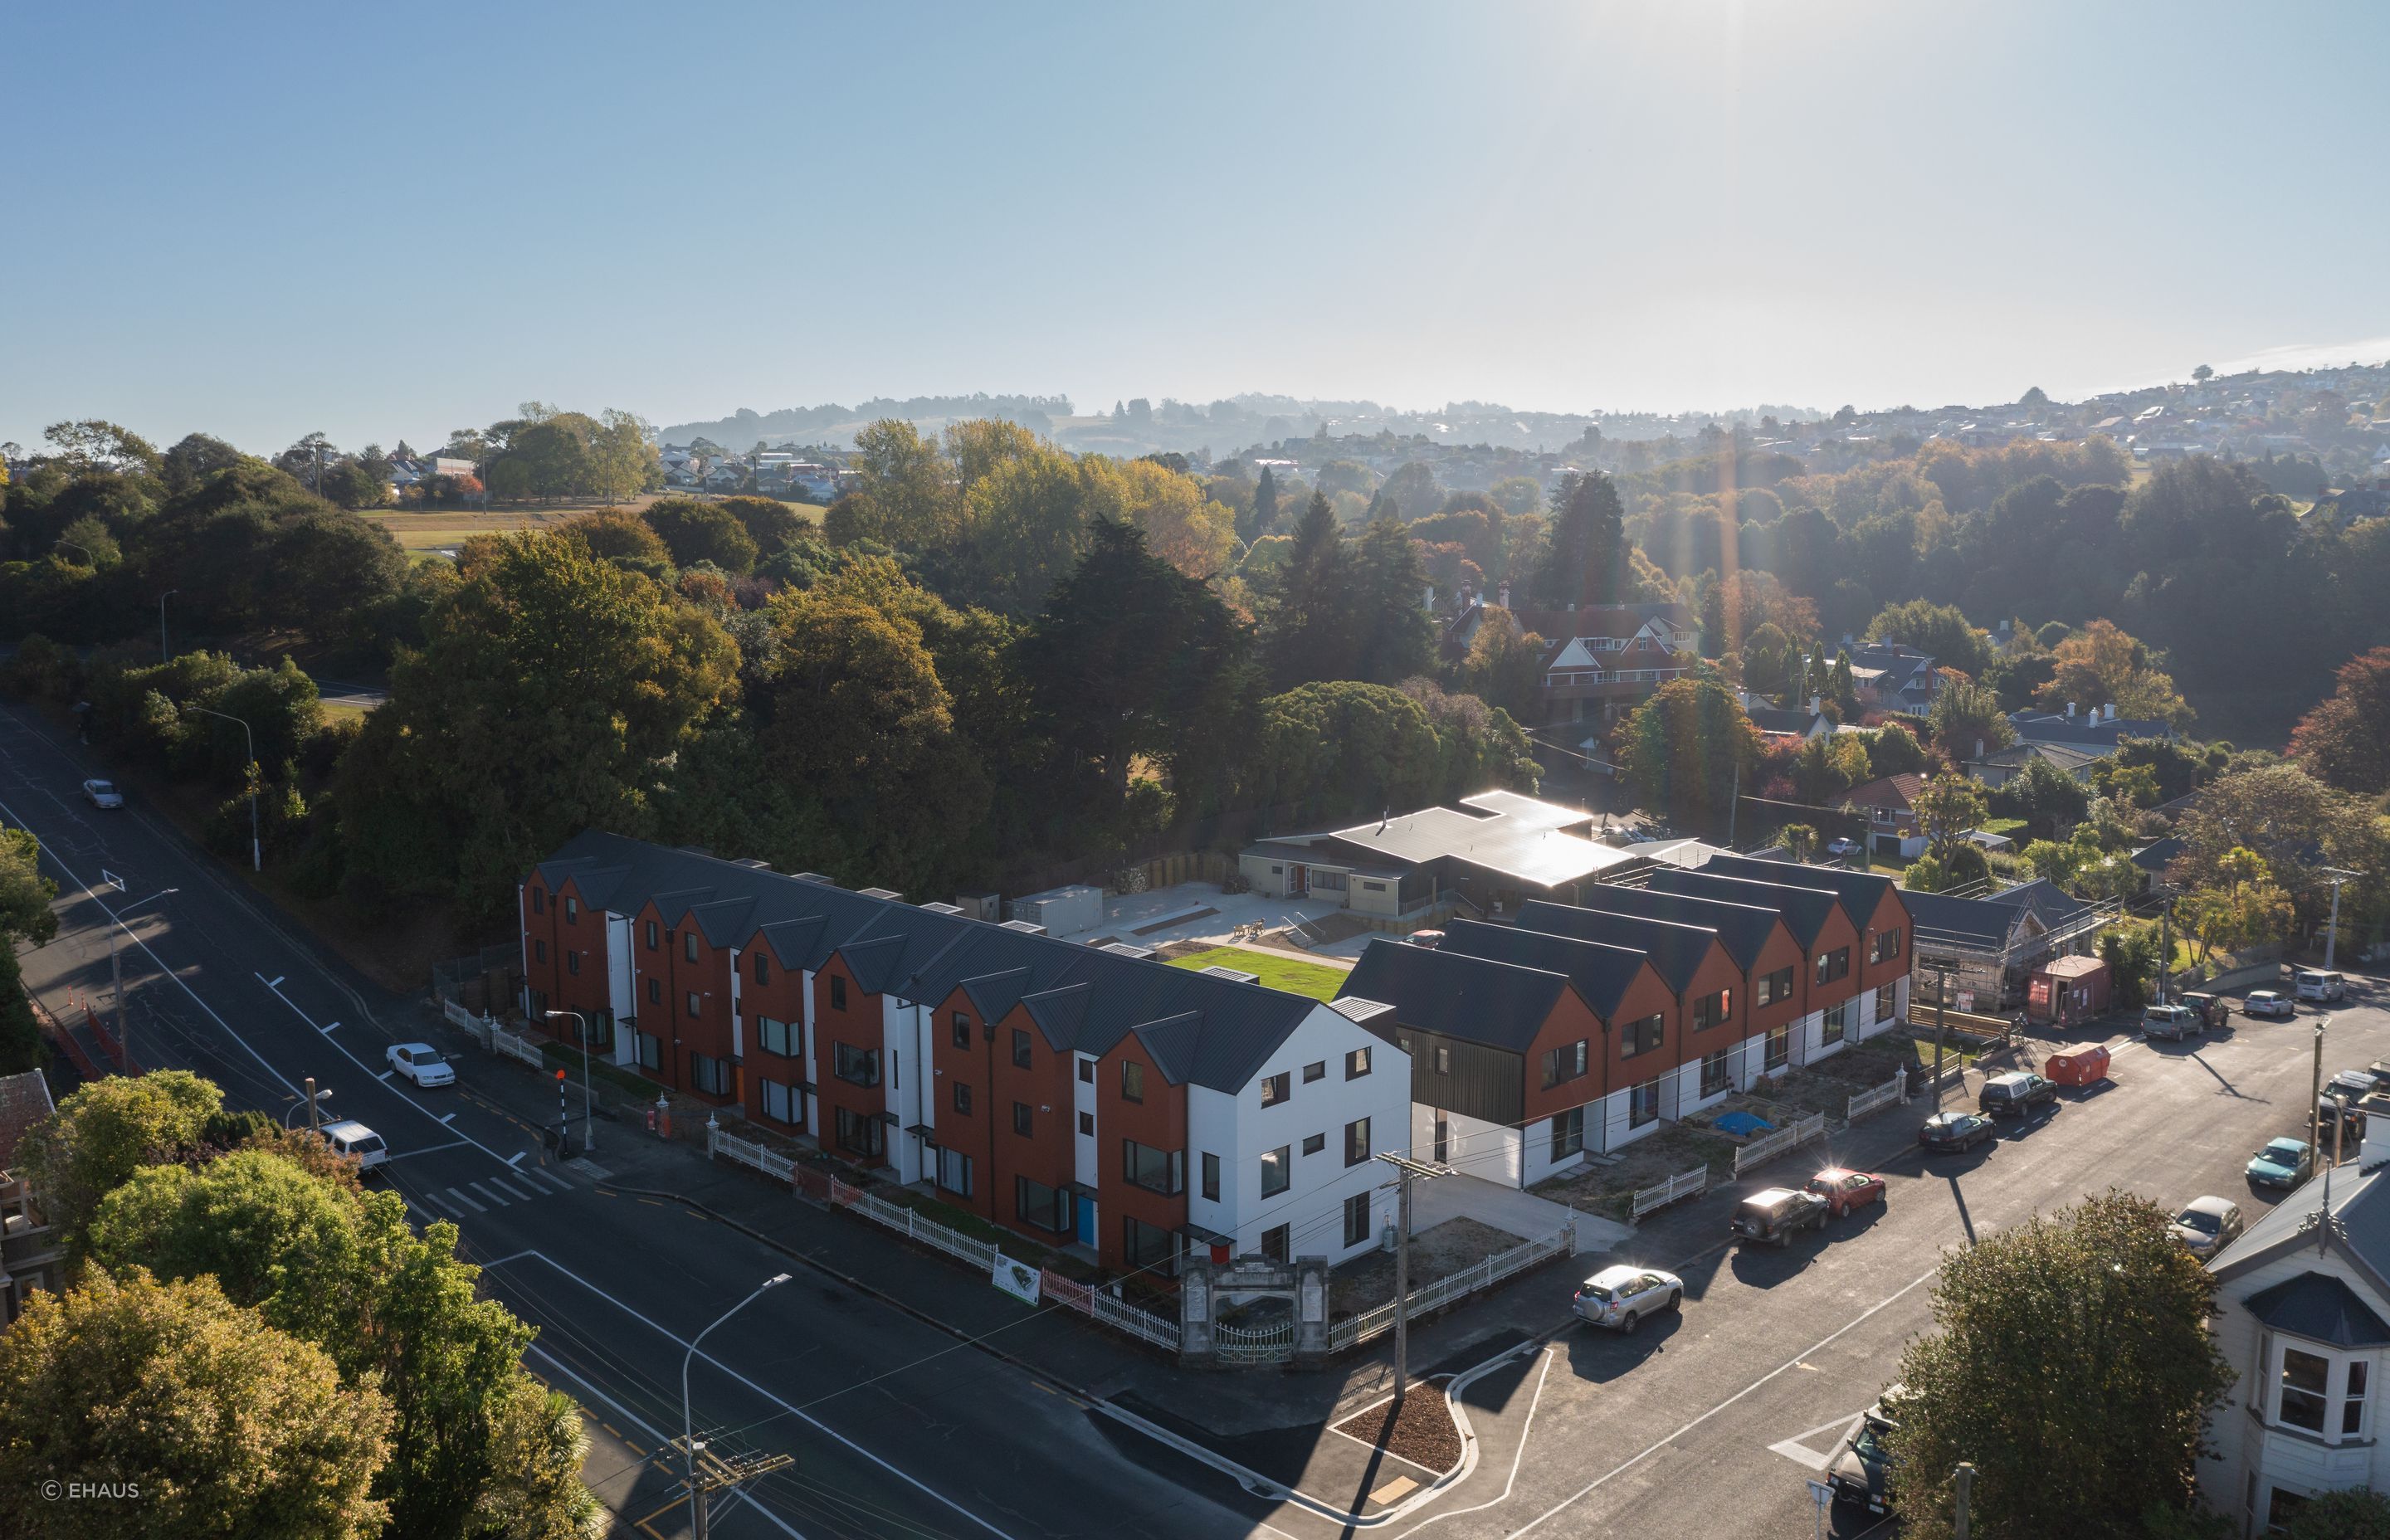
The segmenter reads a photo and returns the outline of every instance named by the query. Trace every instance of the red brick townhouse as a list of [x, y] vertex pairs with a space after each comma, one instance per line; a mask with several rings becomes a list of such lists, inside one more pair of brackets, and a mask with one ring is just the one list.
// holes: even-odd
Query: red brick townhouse
[[1409, 1071], [1401, 1054], [1342, 1010], [1214, 970], [1191, 972], [1129, 952], [1098, 949], [814, 879], [593, 832], [579, 836], [525, 877], [520, 892], [526, 1011], [567, 1043], [580, 1024], [546, 1011], [579, 1011], [600, 1052], [660, 1083], [942, 1197], [1048, 1244], [1085, 1244], [1111, 1266], [1170, 1272], [1189, 1247], [1342, 1260], [1373, 1244], [1391, 1214], [1373, 1154], [1408, 1146]]
[[[1451, 1106], [1445, 1081], [1414, 1052], [1415, 1147], [1426, 1148], [1457, 1120], [1460, 1140], [1472, 1150], [1471, 1174], [1524, 1187], [1578, 1163], [1582, 1151], [1604, 1151], [1634, 1136], [1660, 1115], [1656, 1100], [1637, 1091], [1664, 1078], [1686, 1043], [1686, 1007], [1653, 959], [1641, 950], [1510, 926], [1453, 920], [1437, 955], [1485, 960], [1561, 975], [1596, 1019], [1594, 1033], [1527, 1055], [1522, 1066], [1523, 1087], [1517, 1116], [1497, 1122]], [[1395, 976], [1403, 963], [1390, 956], [1373, 969], [1389, 977], [1388, 989], [1417, 983]], [[1495, 1150], [1515, 1151], [1515, 1159], [1496, 1160]], [[1420, 1137], [1420, 1122], [1432, 1137]]]
[[1908, 1016], [1913, 923], [1897, 883], [1884, 876], [1831, 865], [1811, 866], [1782, 860], [1719, 853], [1710, 857], [1703, 870], [1774, 883], [1795, 884], [1833, 892], [1857, 937], [1853, 969], [1859, 991], [1858, 1021], [1852, 1031], [1865, 1037]]

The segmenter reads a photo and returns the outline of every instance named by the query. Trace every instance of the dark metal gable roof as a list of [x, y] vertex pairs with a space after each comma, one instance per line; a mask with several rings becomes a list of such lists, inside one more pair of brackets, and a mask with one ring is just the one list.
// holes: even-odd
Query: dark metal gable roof
[[1523, 1055], [1571, 985], [1564, 974], [1381, 939], [1368, 945], [1339, 993], [1391, 1005], [1400, 1024]]
[[1721, 944], [1714, 929], [1534, 900], [1522, 907], [1518, 923], [1522, 928], [1642, 951], [1672, 993], [1683, 995], [1713, 948]]
[[2310, 1271], [2258, 1292], [2243, 1303], [2252, 1315], [2272, 1329], [2347, 1349], [2390, 1345], [2390, 1327], [2339, 1277]]
[[1805, 951], [1814, 947], [1828, 918], [1841, 907], [1839, 896], [1829, 890], [1731, 877], [1704, 870], [1690, 871], [1665, 866], [1653, 869], [1647, 883], [1653, 890], [1740, 904], [1774, 907]]
[[1439, 949], [1567, 975], [1580, 995], [1604, 1020], [1613, 1020], [1624, 995], [1651, 962], [1642, 949], [1573, 937], [1526, 927], [1497, 925], [1455, 918], [1447, 923]]
[[1780, 920], [1776, 908], [1751, 903], [1735, 903], [1668, 892], [1648, 888], [1630, 888], [1611, 884], [1589, 885], [1579, 896], [1579, 906], [1713, 929], [1739, 966], [1748, 972], [1754, 965]]
[[843, 956], [864, 989], [918, 1004], [941, 1002], [963, 982], [1022, 974], [1013, 1003], [1025, 1004], [1050, 1044], [1099, 1056], [1141, 1025], [1191, 1017], [1197, 1025], [1193, 1043], [1179, 1058], [1195, 1083], [1233, 1094], [1320, 1004], [1307, 997], [947, 915], [693, 852], [585, 830], [536, 868], [543, 873], [618, 870], [612, 909], [634, 913], [652, 899], [675, 920], [700, 904], [712, 917], [746, 905], [742, 931], [726, 943], [743, 945], [761, 935], [785, 966], [817, 969], [833, 954]]
[[1785, 860], [1770, 860], [1730, 854], [1713, 855], [1703, 868], [1727, 875], [1769, 881], [1792, 881], [1798, 885], [1831, 890], [1838, 895], [1855, 928], [1865, 934], [1886, 892], [1898, 893], [1897, 886], [1889, 877], [1832, 866], [1815, 866]]

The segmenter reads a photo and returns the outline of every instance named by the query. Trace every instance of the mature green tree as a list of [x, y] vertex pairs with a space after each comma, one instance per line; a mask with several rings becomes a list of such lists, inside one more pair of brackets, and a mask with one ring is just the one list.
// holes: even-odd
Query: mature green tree
[[[66, 1295], [35, 1292], [0, 1354], [0, 1464], [19, 1477], [0, 1485], [0, 1530], [32, 1540], [358, 1540], [382, 1533], [388, 1508], [367, 1491], [388, 1451], [389, 1405], [371, 1384], [344, 1385], [328, 1355], [229, 1303], [211, 1278], [160, 1284], [136, 1269], [120, 1278], [96, 1270]], [[63, 1501], [47, 1498], [31, 1474], [50, 1472], [138, 1494]]]
[[970, 487], [963, 522], [970, 590], [974, 598], [1017, 617], [1036, 613], [1056, 583], [1086, 552], [1099, 503], [1096, 466], [1047, 445], [1034, 445], [1022, 454], [1002, 460]]
[[2319, 1495], [2301, 1506], [2278, 1533], [2281, 1540], [2390, 1540], [2390, 1497], [2364, 1486]]
[[615, 504], [662, 481], [661, 455], [649, 436], [649, 426], [635, 414], [610, 408], [604, 413], [588, 443], [586, 478], [590, 491], [607, 505]]
[[1993, 657], [1987, 635], [1972, 625], [1957, 607], [1919, 598], [1886, 607], [1870, 622], [1865, 635], [1867, 640], [1900, 643], [1932, 656], [1939, 665], [1955, 668], [1979, 678]]
[[2033, 833], [2050, 840], [2064, 834], [2086, 817], [2089, 800], [2088, 789], [2074, 776], [2037, 755], [1989, 795], [1990, 809], [2003, 816], [2024, 818]]
[[[501, 1466], [492, 1444], [524, 1388], [518, 1358], [533, 1334], [497, 1302], [477, 1296], [478, 1268], [456, 1259], [455, 1227], [436, 1223], [416, 1237], [396, 1194], [341, 1188], [270, 1149], [243, 1148], [197, 1168], [161, 1164], [138, 1171], [102, 1200], [89, 1229], [89, 1254], [103, 1268], [147, 1265], [163, 1277], [213, 1277], [230, 1302], [258, 1310], [270, 1326], [324, 1349], [352, 1384], [378, 1383], [392, 1403], [390, 1459], [375, 1484], [399, 1534], [470, 1534], [468, 1521], [486, 1502], [520, 1495], [527, 1472]], [[552, 1430], [569, 1449], [578, 1443], [577, 1427]]]
[[1279, 491], [1272, 468], [1265, 467], [1256, 483], [1250, 509], [1248, 528], [1240, 531], [1240, 536], [1249, 542], [1276, 533], [1279, 513]]
[[243, 463], [248, 457], [229, 443], [207, 434], [193, 432], [168, 449], [161, 457], [161, 475], [170, 497], [188, 492], [210, 473]]
[[1282, 689], [1311, 680], [1353, 677], [1356, 646], [1352, 554], [1325, 495], [1315, 493], [1295, 530], [1290, 562], [1275, 582], [1261, 642], [1268, 677]]
[[39, 839], [29, 829], [0, 828], [0, 946], [11, 948], [18, 943], [45, 945], [56, 936], [58, 919], [50, 905], [57, 893], [57, 883], [39, 872]]
[[1927, 780], [1912, 802], [1919, 829], [1929, 841], [1929, 851], [1947, 866], [1951, 863], [1955, 847], [1965, 833], [1979, 827], [1989, 815], [1985, 795], [1978, 783], [1956, 775], [1942, 775]]
[[1728, 686], [1707, 674], [1670, 680], [1625, 718], [1616, 735], [1618, 765], [1646, 805], [1662, 810], [1673, 821], [1705, 832], [1727, 827], [1738, 775], [1747, 789], [1763, 750], [1760, 737]]
[[44, 1201], [45, 1214], [72, 1248], [82, 1247], [84, 1228], [104, 1197], [143, 1167], [182, 1160], [198, 1148], [211, 1120], [222, 1108], [222, 1093], [214, 1084], [181, 1070], [159, 1070], [138, 1076], [108, 1077], [80, 1086], [60, 1102], [54, 1114], [27, 1133], [19, 1156]]
[[843, 867], [883, 885], [904, 883], [907, 892], [958, 875], [944, 853], [986, 814], [991, 790], [973, 743], [957, 735], [953, 708], [918, 622], [896, 606], [831, 581], [806, 591], [777, 596], [771, 610], [777, 645], [770, 682], [772, 718], [762, 742], [774, 776], [818, 803]]
[[336, 788], [342, 841], [362, 900], [446, 891], [477, 913], [508, 903], [519, 872], [585, 827], [638, 829], [653, 766], [672, 753], [737, 689], [737, 650], [712, 618], [661, 593], [652, 584], [594, 559], [578, 543], [551, 536], [510, 536], [497, 542], [430, 619], [428, 646], [393, 666], [390, 700], [372, 713]]
[[527, 424], [510, 434], [506, 450], [489, 465], [487, 479], [492, 495], [505, 498], [538, 497], [543, 500], [585, 495], [592, 485], [591, 431], [597, 425], [581, 414], [560, 414]]
[[1377, 815], [1382, 808], [1410, 809], [1436, 800], [1439, 760], [1438, 736], [1421, 705], [1394, 688], [1352, 681], [1309, 683], [1262, 701], [1258, 708], [1258, 737], [1247, 759], [1246, 795], [1257, 805], [1301, 803], [1305, 817], [1332, 820]]
[[2390, 789], [2390, 647], [2377, 647], [2344, 663], [2338, 671], [2335, 693], [2302, 717], [2290, 740], [2289, 752], [2320, 780], [2343, 790], [2376, 797]]
[[781, 552], [812, 534], [812, 523], [784, 501], [765, 496], [740, 495], [724, 498], [715, 506], [739, 520], [761, 555], [768, 556]]
[[724, 505], [686, 498], [664, 498], [648, 506], [640, 517], [666, 546], [676, 565], [685, 567], [708, 560], [726, 571], [743, 573], [752, 571], [758, 553], [757, 544], [739, 517]]
[[1935, 695], [1926, 720], [1931, 741], [1955, 763], [1963, 763], [2011, 746], [2017, 735], [1993, 691], [1980, 684], [1948, 679]]
[[2208, 1325], [2215, 1285], [2204, 1266], [2170, 1237], [2168, 1212], [2139, 1197], [2113, 1191], [1947, 1252], [1931, 1303], [1939, 1331], [1912, 1339], [1898, 1367], [1907, 1400], [1892, 1437], [1894, 1502], [1906, 1535], [1938, 1540], [1951, 1534], [1951, 1471], [1961, 1459], [1974, 1464], [1973, 1516], [1978, 1534], [2134, 1536], [2151, 1510], [2187, 1510], [2195, 1501], [2194, 1470], [2205, 1419], [2231, 1384], [2231, 1369], [2217, 1351]]
[[2096, 619], [2061, 642], [2052, 652], [2053, 676], [2037, 693], [2045, 709], [2062, 711], [2070, 703], [2090, 710], [2112, 704], [2120, 717], [2164, 721], [2178, 729], [2188, 725], [2194, 714], [2179, 696], [2172, 677], [2153, 665], [2144, 645], [2105, 619]]
[[622, 560], [636, 564], [669, 564], [672, 560], [671, 551], [646, 519], [628, 510], [611, 509], [585, 515], [566, 524], [559, 533], [580, 544], [600, 560]]
[[834, 503], [825, 520], [825, 533], [835, 545], [870, 539], [906, 549], [921, 549], [948, 538], [960, 523], [962, 489], [954, 478], [953, 468], [933, 439], [926, 438], [906, 420], [886, 417], [858, 430], [853, 468], [861, 479], [861, 487]]
[[2227, 859], [2236, 848], [2254, 852], [2294, 902], [2301, 925], [2311, 929], [2326, 919], [2333, 893], [2326, 866], [2356, 871], [2341, 893], [2341, 922], [2351, 929], [2380, 918], [2385, 909], [2385, 878], [2390, 876], [2390, 840], [2371, 806], [2322, 784], [2295, 764], [2281, 763], [2228, 774], [2200, 790], [2176, 827], [2188, 846], [2172, 875], [2192, 888], [2226, 883]]
[[1545, 714], [1542, 702], [1544, 638], [1535, 633], [1523, 631], [1510, 611], [1495, 605], [1483, 609], [1468, 649], [1456, 673], [1462, 687], [1519, 720], [1538, 724]]
[[1926, 764], [1924, 751], [1916, 735], [1901, 725], [1901, 719], [1895, 719], [1883, 727], [1866, 736], [1864, 741], [1870, 778], [1882, 778], [1899, 774], [1922, 772]]
[[1426, 580], [1416, 545], [1404, 526], [1393, 520], [1380, 520], [1369, 524], [1353, 552], [1353, 590], [1357, 635], [1356, 666], [1358, 678], [1389, 685], [1428, 673], [1434, 663], [1435, 630], [1423, 601]]
[[[1420, 461], [1408, 461], [1395, 469], [1376, 490], [1378, 495], [1416, 519], [1438, 510], [1444, 502], [1444, 493], [1437, 483], [1431, 467]], [[1320, 490], [1332, 494], [1336, 490], [1323, 471], [1320, 481]], [[1353, 490], [1365, 493], [1372, 490], [1365, 486], [1356, 486]]]
[[13, 946], [0, 945], [0, 1076], [41, 1068], [49, 1057], [21, 977], [21, 969]]
[[1531, 603], [1547, 609], [1614, 603], [1625, 597], [1630, 567], [1624, 530], [1624, 512], [1616, 488], [1607, 474], [1599, 471], [1567, 476], [1552, 494], [1552, 517], [1546, 549], [1526, 587]]
[[1053, 591], [1018, 648], [1035, 718], [1069, 762], [1086, 767], [1115, 799], [1126, 792], [1132, 762], [1145, 757], [1165, 767], [1183, 795], [1227, 759], [1226, 735], [1242, 683], [1245, 637], [1216, 595], [1149, 553], [1140, 531], [1108, 520], [1094, 524], [1090, 551]]
[[1795, 861], [1806, 863], [1813, 858], [1820, 845], [1818, 830], [1814, 826], [1805, 823], [1787, 823], [1778, 830], [1778, 841]]

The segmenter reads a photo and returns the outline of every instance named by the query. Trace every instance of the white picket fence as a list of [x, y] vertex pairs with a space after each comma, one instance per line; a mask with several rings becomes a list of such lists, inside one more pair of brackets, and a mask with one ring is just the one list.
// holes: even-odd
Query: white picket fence
[[1823, 1113], [1817, 1113], [1798, 1120], [1786, 1127], [1779, 1129], [1738, 1148], [1735, 1152], [1734, 1172], [1738, 1178], [1745, 1173], [1804, 1143], [1824, 1136], [1826, 1121]]
[[1048, 1271], [1041, 1275], [1040, 1298], [1085, 1315], [1096, 1321], [1176, 1354], [1180, 1346], [1180, 1327], [1177, 1321], [1151, 1314], [1086, 1284]]
[[493, 1053], [516, 1059], [535, 1068], [545, 1067], [544, 1054], [539, 1044], [525, 1036], [516, 1034], [493, 1027], [489, 1033], [488, 1046]]
[[996, 1246], [926, 1218], [908, 1207], [882, 1200], [824, 1173], [810, 1169], [760, 1143], [726, 1134], [717, 1127], [709, 1130], [709, 1152], [724, 1156], [789, 1183], [802, 1193], [854, 1213], [992, 1275], [997, 1255]]
[[1666, 1206], [1685, 1197], [1704, 1193], [1709, 1184], [1709, 1168], [1705, 1165], [1670, 1176], [1658, 1185], [1636, 1191], [1632, 1199], [1631, 1218], [1638, 1221], [1647, 1213]]
[[1883, 1084], [1855, 1094], [1848, 1100], [1846, 1121], [1852, 1123], [1885, 1107], [1906, 1099], [1908, 1093], [1908, 1072], [1904, 1068], [1897, 1071], [1894, 1078]]
[[[1553, 1257], [1573, 1254], [1575, 1249], [1574, 1222], [1549, 1235], [1526, 1242], [1415, 1290], [1408, 1297], [1408, 1312], [1413, 1317], [1443, 1307]], [[1395, 1312], [1392, 1301], [1330, 1326], [1330, 1351], [1339, 1351], [1373, 1339], [1392, 1329]]]

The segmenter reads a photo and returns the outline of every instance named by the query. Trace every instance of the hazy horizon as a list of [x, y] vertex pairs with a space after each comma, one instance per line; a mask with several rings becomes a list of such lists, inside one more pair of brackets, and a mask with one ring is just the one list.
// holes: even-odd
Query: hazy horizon
[[234, 19], [156, 4], [18, 13], [15, 88], [0, 109], [20, 195], [0, 269], [12, 298], [0, 436], [33, 445], [48, 421], [101, 416], [164, 439], [198, 429], [265, 450], [319, 428], [342, 443], [433, 440], [537, 399], [673, 423], [828, 402], [976, 391], [1067, 393], [1085, 411], [1134, 396], [1204, 401], [1256, 390], [1426, 409], [1461, 399], [1553, 412], [2001, 403], [2036, 385], [2065, 400], [2257, 361], [2292, 367], [2390, 356], [2372, 261], [2390, 219], [2371, 197], [2371, 135], [2319, 127], [2369, 96], [2390, 13], [2362, 6], [1750, 6], [1717, 1], [1669, 8], [1214, 6], [1189, 12], [869, 13], [729, 4], [693, 18], [619, 4], [489, 14], [448, 3], [389, 13], [248, 12]]

